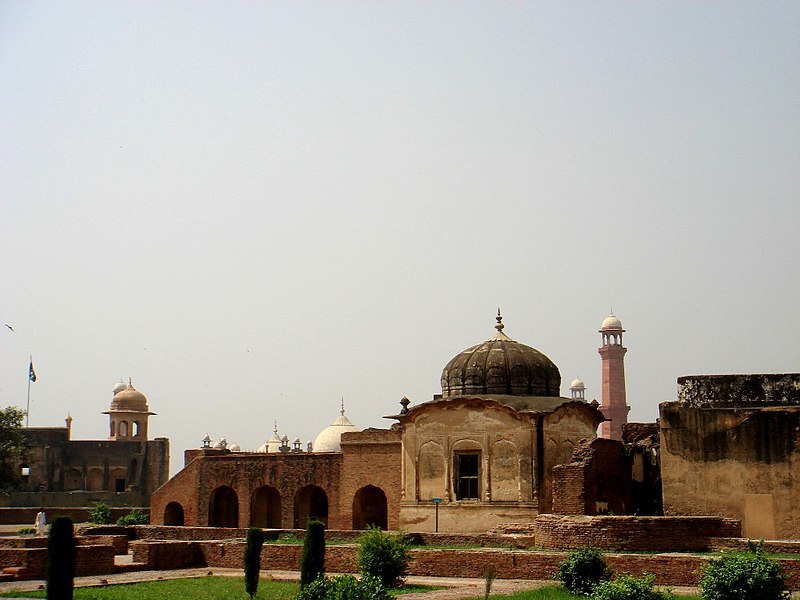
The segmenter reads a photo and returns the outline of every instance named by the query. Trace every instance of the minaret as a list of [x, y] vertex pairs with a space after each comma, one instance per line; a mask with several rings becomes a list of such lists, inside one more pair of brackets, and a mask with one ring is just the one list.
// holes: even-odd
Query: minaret
[[601, 423], [600, 435], [605, 438], [618, 440], [622, 440], [622, 425], [627, 422], [627, 416], [630, 408], [627, 404], [626, 399], [624, 364], [624, 357], [627, 350], [623, 345], [623, 336], [624, 330], [619, 319], [611, 313], [603, 322], [600, 329], [602, 344], [598, 351], [602, 359], [602, 402], [599, 408], [608, 421]]

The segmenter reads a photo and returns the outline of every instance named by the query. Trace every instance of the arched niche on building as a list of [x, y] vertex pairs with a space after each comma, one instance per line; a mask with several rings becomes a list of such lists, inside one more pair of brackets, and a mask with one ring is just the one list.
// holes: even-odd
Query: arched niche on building
[[492, 501], [515, 501], [519, 500], [520, 493], [519, 450], [514, 442], [507, 440], [499, 440], [492, 444], [490, 450], [490, 496]]
[[224, 485], [217, 488], [212, 492], [209, 503], [209, 526], [216, 527], [230, 527], [235, 528], [239, 526], [239, 515], [238, 496], [234, 490], [228, 486]]
[[371, 485], [367, 485], [358, 490], [355, 495], [353, 500], [352, 515], [352, 529], [357, 530], [367, 529], [372, 526], [383, 530], [387, 530], [388, 519], [387, 500], [385, 492], [381, 488]]
[[73, 467], [65, 470], [64, 475], [64, 489], [67, 491], [74, 491], [83, 489], [83, 478], [80, 469]]
[[317, 520], [321, 521], [327, 525], [328, 513], [328, 497], [324, 490], [318, 486], [314, 485], [309, 485], [302, 488], [296, 493], [294, 503], [294, 528], [305, 529], [309, 520]]
[[250, 524], [253, 527], [266, 528], [281, 528], [281, 520], [282, 516], [280, 492], [275, 488], [268, 485], [260, 486], [253, 494], [251, 499]]
[[171, 526], [183, 526], [185, 521], [183, 506], [179, 502], [172, 501], [167, 504], [164, 511], [164, 525]]
[[434, 441], [427, 441], [420, 447], [417, 464], [417, 485], [419, 500], [428, 501], [437, 497], [442, 498], [446, 497], [446, 462], [444, 450], [440, 444]]
[[100, 491], [104, 490], [104, 472], [102, 467], [93, 467], [88, 470], [87, 477], [87, 490], [92, 491]]

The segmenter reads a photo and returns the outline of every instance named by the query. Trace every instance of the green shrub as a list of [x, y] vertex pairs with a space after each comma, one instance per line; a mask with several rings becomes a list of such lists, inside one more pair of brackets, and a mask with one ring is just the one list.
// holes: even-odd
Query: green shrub
[[264, 540], [264, 535], [262, 529], [251, 527], [248, 531], [244, 556], [244, 563], [245, 585], [246, 591], [252, 600], [255, 595], [258, 588], [261, 564], [261, 552]]
[[749, 600], [777, 600], [789, 597], [779, 565], [763, 556], [759, 550], [752, 552], [729, 554], [710, 562], [706, 568], [699, 584], [704, 600], [737, 600], [745, 598]]
[[363, 577], [359, 580], [351, 575], [343, 575], [328, 579], [321, 574], [316, 580], [301, 589], [295, 600], [390, 600], [391, 596], [381, 585], [377, 578], [369, 576]]
[[133, 509], [131, 512], [118, 518], [116, 524], [122, 526], [141, 525], [145, 525], [149, 524], [149, 514], [139, 509]]
[[558, 565], [557, 577], [568, 591], [576, 594], [588, 596], [601, 581], [608, 580], [612, 574], [604, 559], [601, 552], [597, 549], [589, 547], [584, 547], [571, 552], [568, 557]]
[[66, 517], [57, 517], [50, 528], [47, 545], [48, 554], [47, 567], [46, 595], [49, 600], [71, 600], [73, 595], [76, 555], [76, 544], [73, 531], [72, 521]]
[[598, 583], [591, 596], [592, 600], [670, 600], [675, 597], [669, 592], [660, 592], [654, 589], [655, 575], [645, 575], [641, 578], [637, 578], [630, 575], [621, 575], [612, 580]]
[[22, 527], [17, 530], [18, 535], [22, 535], [35, 534], [36, 532], [36, 528], [34, 527]]
[[405, 537], [400, 533], [390, 533], [383, 531], [376, 527], [370, 527], [359, 539], [360, 544], [357, 556], [357, 565], [362, 576], [371, 576], [376, 577], [384, 588], [391, 588], [402, 584], [407, 571], [410, 558]]
[[91, 523], [100, 525], [112, 523], [111, 510], [107, 504], [101, 501], [97, 501], [89, 512], [89, 522]]
[[324, 524], [317, 520], [308, 520], [301, 558], [300, 570], [301, 572], [301, 587], [305, 587], [315, 581], [320, 575], [324, 575], [325, 559], [325, 549]]

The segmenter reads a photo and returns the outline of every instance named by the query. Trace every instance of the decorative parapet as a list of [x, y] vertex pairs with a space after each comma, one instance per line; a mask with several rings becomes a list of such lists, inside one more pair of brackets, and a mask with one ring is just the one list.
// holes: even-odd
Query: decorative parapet
[[678, 402], [682, 405], [694, 408], [758, 408], [768, 406], [800, 406], [800, 373], [788, 374], [746, 374], [724, 375], [697, 375], [678, 377]]

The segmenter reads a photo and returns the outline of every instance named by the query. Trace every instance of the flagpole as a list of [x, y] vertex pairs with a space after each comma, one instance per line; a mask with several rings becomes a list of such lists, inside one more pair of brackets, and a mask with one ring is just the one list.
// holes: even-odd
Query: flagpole
[[[29, 426], [29, 417], [30, 395], [31, 383], [30, 366], [29, 369], [28, 377], [27, 392], [27, 396], [26, 419], [26, 428], [30, 427]], [[32, 365], [32, 356], [31, 354], [30, 359], [29, 365]]]

